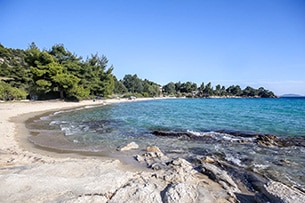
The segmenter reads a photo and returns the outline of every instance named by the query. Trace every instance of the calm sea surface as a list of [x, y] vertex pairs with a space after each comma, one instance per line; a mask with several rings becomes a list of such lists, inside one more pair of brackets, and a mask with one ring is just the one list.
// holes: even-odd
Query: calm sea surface
[[[282, 137], [305, 137], [305, 99], [289, 98], [282, 98], [278, 99], [170, 99], [122, 103], [55, 113], [49, 116], [40, 119], [47, 124], [46, 129], [57, 129], [75, 145], [84, 144], [88, 147], [85, 150], [114, 152], [119, 147], [133, 141], [140, 145], [140, 151], [151, 145], [156, 145], [165, 153], [186, 158], [194, 156], [210, 156], [227, 161], [237, 166], [254, 171], [272, 179], [278, 180], [287, 184], [305, 188], [305, 148], [295, 146], [287, 147], [265, 147], [249, 142], [242, 144], [235, 140], [242, 139], [253, 139], [251, 138], [237, 138], [229, 133], [256, 134], [270, 134]], [[212, 137], [214, 141], [193, 140], [184, 138], [172, 137], [158, 137], [152, 134], [155, 130], [165, 132], [187, 132], [197, 136], [207, 136]]]

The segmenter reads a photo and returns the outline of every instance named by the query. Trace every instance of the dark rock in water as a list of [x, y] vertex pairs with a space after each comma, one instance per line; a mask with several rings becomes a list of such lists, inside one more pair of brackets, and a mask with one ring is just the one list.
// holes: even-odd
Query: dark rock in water
[[262, 146], [272, 147], [276, 146], [277, 147], [287, 147], [294, 146], [305, 147], [305, 138], [304, 136], [296, 137], [280, 137], [273, 135], [268, 134], [264, 135], [254, 134], [248, 134], [239, 132], [223, 131], [217, 131], [217, 133], [223, 133], [233, 137], [235, 139], [228, 139], [230, 140], [223, 139], [219, 139], [212, 136], [204, 135], [206, 136], [197, 136], [192, 133], [188, 132], [175, 132], [171, 131], [167, 132], [163, 131], [153, 131], [152, 134], [157, 136], [176, 137], [180, 139], [188, 139], [204, 141], [205, 143], [228, 142], [233, 142], [241, 144], [255, 143]]
[[257, 139], [256, 138], [256, 143], [260, 145], [269, 146], [278, 146], [282, 144], [283, 143], [280, 143], [278, 138], [276, 136], [272, 135], [259, 135]]
[[305, 138], [303, 137], [288, 137], [282, 138], [272, 135], [259, 135], [256, 140], [256, 143], [260, 145], [267, 146], [276, 146], [281, 147], [298, 146], [305, 147]]
[[195, 136], [190, 133], [186, 132], [169, 132], [157, 131], [153, 131], [152, 134], [158, 136], [176, 137], [185, 137], [194, 138]]

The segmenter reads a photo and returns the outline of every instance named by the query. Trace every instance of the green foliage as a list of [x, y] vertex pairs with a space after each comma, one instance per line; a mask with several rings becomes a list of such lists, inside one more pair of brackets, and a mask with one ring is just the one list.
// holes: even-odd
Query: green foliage
[[223, 97], [227, 96], [236, 97], [253, 97], [268, 98], [272, 98], [276, 97], [272, 91], [265, 90], [262, 86], [258, 90], [248, 86], [243, 91], [240, 86], [236, 85], [229, 86], [227, 89], [219, 84], [214, 89], [210, 81], [206, 85], [202, 82], [198, 89], [195, 83], [188, 82], [184, 83], [179, 82], [175, 83], [171, 82], [163, 86], [163, 94], [166, 95], [174, 95], [178, 97], [186, 96], [187, 97], [207, 97], [216, 96]]
[[114, 93], [117, 94], [124, 94], [128, 92], [127, 88], [125, 87], [122, 81], [117, 80], [116, 76], [115, 78], [114, 76]]
[[164, 86], [163, 87], [163, 92], [167, 95], [175, 95], [176, 93], [175, 84], [172, 82], [169, 83]]
[[158, 85], [158, 84], [148, 80], [147, 79], [143, 80], [139, 78], [136, 74], [134, 75], [126, 74], [128, 75], [125, 75], [122, 81], [118, 81], [122, 83], [120, 84], [118, 82], [118, 85], [124, 84], [125, 88], [121, 87], [123, 86], [120, 87], [124, 92], [126, 87], [128, 92], [132, 93], [132, 95], [130, 96], [137, 95], [137, 97], [155, 97], [160, 96], [160, 85]]
[[27, 93], [22, 89], [17, 88], [10, 85], [4, 82], [0, 81], [0, 99], [5, 101], [10, 100], [18, 100], [25, 99], [27, 95]]
[[22, 99], [28, 96], [32, 97], [37, 96], [41, 99], [58, 98], [75, 100], [79, 100], [89, 98], [93, 98], [97, 96], [108, 97], [114, 93], [120, 95], [142, 97], [153, 97], [162, 95], [196, 97], [225, 96], [256, 97], [275, 97], [274, 93], [263, 88], [255, 89], [251, 87], [247, 87], [243, 90], [238, 86], [233, 85], [227, 88], [219, 84], [214, 88], [210, 83], [203, 83], [197, 88], [197, 84], [189, 81], [184, 83], [178, 82], [171, 82], [162, 87], [162, 93], [160, 85], [146, 79], [143, 80], [136, 75], [126, 74], [122, 80], [118, 80], [113, 74], [113, 66], [108, 66], [108, 60], [105, 55], [100, 56], [97, 54], [92, 55], [85, 60], [69, 51], [61, 44], [56, 44], [49, 50], [42, 51], [37, 47], [35, 43], [31, 43], [28, 49], [24, 50], [7, 48], [0, 44], [0, 78], [6, 82], [1, 82], [0, 91], [0, 95], [2, 99]]

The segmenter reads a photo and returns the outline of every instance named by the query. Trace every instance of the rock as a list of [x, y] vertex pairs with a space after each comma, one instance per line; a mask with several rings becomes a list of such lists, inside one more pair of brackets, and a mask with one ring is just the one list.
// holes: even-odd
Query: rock
[[167, 164], [159, 163], [154, 163], [151, 165], [151, 169], [155, 170], [159, 170], [165, 167], [166, 165]]
[[185, 137], [189, 138], [196, 137], [192, 134], [187, 132], [169, 132], [157, 131], [153, 131], [152, 134], [158, 136], [173, 137]]
[[192, 181], [195, 179], [194, 174], [196, 174], [198, 172], [194, 170], [192, 165], [187, 161], [186, 160], [181, 158], [177, 158], [170, 162], [169, 162], [167, 167], [163, 175], [163, 179], [168, 182], [176, 183], [179, 182]]
[[69, 203], [88, 203], [86, 202], [95, 203], [107, 203], [108, 200], [105, 196], [101, 196], [94, 194], [91, 195], [89, 194], [87, 195], [81, 196], [76, 198], [62, 201], [58, 201], [60, 202]]
[[202, 162], [207, 163], [215, 163], [215, 160], [209, 156], [207, 156], [203, 158], [202, 161]]
[[162, 153], [160, 149], [156, 146], [149, 146], [148, 148], [147, 146], [146, 152], [153, 152]]
[[135, 173], [124, 169], [120, 161], [115, 160], [85, 159], [69, 159], [56, 162], [54, 163], [37, 163], [29, 165], [7, 168], [10, 173], [6, 174], [3, 173], [4, 169], [2, 168], [0, 176], [0, 182], [6, 184], [0, 184], [0, 200], [7, 200], [4, 202], [64, 202], [68, 201], [73, 202], [106, 202], [104, 200], [113, 194], [130, 180], [134, 177]]
[[259, 135], [257, 139], [256, 140], [257, 144], [265, 146], [279, 146], [280, 142], [279, 144], [279, 140], [276, 136], [272, 135]]
[[116, 191], [116, 192], [108, 202], [109, 203], [125, 202], [126, 203], [142, 202], [149, 203], [162, 203], [161, 195], [160, 192], [164, 186], [165, 185], [159, 182], [155, 182], [155, 179], [144, 177], [146, 176], [140, 176], [142, 177], [137, 177], [133, 179], [129, 180], [127, 184]]
[[292, 187], [289, 187], [279, 182], [273, 181], [272, 180], [265, 184], [263, 190], [262, 188], [261, 193], [264, 195], [256, 195], [255, 199], [256, 197], [257, 202], [265, 202], [267, 197], [267, 201], [281, 203], [304, 203], [305, 201], [305, 194], [299, 190]]
[[157, 170], [161, 169], [164, 166], [166, 166], [166, 162], [168, 162], [169, 158], [163, 154], [161, 150], [156, 146], [150, 146], [152, 147], [147, 147], [146, 151], [148, 151], [142, 155], [136, 155], [135, 158], [137, 161], [146, 163], [148, 167], [155, 169], [153, 170]]
[[239, 188], [238, 187], [232, 179], [227, 173], [227, 172], [211, 164], [207, 163], [202, 163], [202, 173], [206, 175], [211, 179], [217, 182], [223, 186], [223, 188], [229, 191], [234, 192], [240, 192]]
[[258, 137], [256, 139], [256, 143], [260, 145], [267, 146], [274, 146], [283, 147], [296, 146], [305, 147], [305, 141], [304, 136], [294, 137], [286, 137], [280, 138], [276, 136], [272, 135], [258, 135]]
[[198, 196], [196, 188], [192, 185], [185, 183], [176, 183], [178, 184], [173, 184], [166, 188], [165, 194], [164, 194], [163, 198], [163, 202], [166, 203], [174, 203], [178, 202], [189, 203], [196, 202], [196, 200]]
[[139, 162], [144, 162], [145, 161], [144, 157], [140, 155], [136, 155], [134, 158]]
[[119, 151], [126, 151], [136, 149], [140, 148], [139, 147], [139, 145], [134, 142], [132, 142], [128, 144], [127, 145], [120, 148]]

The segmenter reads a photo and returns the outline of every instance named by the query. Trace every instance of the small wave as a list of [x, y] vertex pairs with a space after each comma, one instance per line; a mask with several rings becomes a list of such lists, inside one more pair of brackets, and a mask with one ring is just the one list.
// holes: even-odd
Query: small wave
[[52, 121], [48, 124], [51, 126], [59, 125], [62, 124], [66, 124], [70, 122], [66, 121], [61, 121], [56, 120]]
[[226, 154], [225, 160], [226, 160], [238, 166], [242, 167], [246, 167], [246, 165], [242, 164], [242, 161], [238, 158], [228, 154]]
[[253, 137], [239, 137], [226, 133], [213, 132], [212, 134], [211, 132], [211, 136], [215, 139], [218, 140], [222, 140], [232, 142], [252, 142], [256, 139]]
[[189, 133], [195, 136], [199, 136], [197, 137], [201, 136], [204, 136], [205, 134], [205, 133], [193, 131], [194, 130], [187, 130], [187, 133]]
[[255, 163], [253, 166], [255, 166], [253, 167], [259, 169], [263, 169], [263, 170], [268, 168], [269, 166], [270, 165], [258, 164]]
[[45, 116], [39, 117], [41, 118], [39, 119], [44, 121], [49, 119], [50, 118], [50, 114], [49, 116]]
[[227, 133], [211, 131], [207, 132], [200, 132], [191, 130], [187, 130], [187, 134], [188, 133], [194, 136], [201, 137], [205, 137], [203, 136], [210, 137], [211, 137], [216, 140], [222, 140], [232, 142], [236, 142], [240, 141], [247, 142], [252, 142], [256, 139], [253, 137], [238, 137]]
[[68, 136], [76, 134], [82, 132], [88, 132], [90, 129], [90, 127], [86, 125], [80, 125], [71, 123], [67, 125], [64, 125], [66, 124], [60, 125], [61, 131], [63, 131], [66, 136]]

